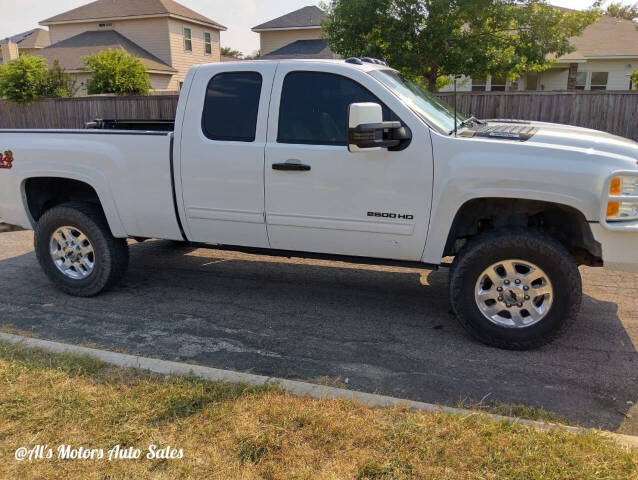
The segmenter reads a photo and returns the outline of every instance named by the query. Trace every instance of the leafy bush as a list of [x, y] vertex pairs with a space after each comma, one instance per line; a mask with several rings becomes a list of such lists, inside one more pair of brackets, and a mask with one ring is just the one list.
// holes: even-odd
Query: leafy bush
[[631, 77], [634, 91], [635, 90], [638, 90], [638, 70], [637, 70], [633, 72]]
[[44, 78], [41, 94], [43, 97], [50, 98], [69, 98], [75, 96], [79, 89], [77, 85], [77, 81], [72, 78], [60, 65], [58, 60], [54, 60], [52, 67], [47, 72]]
[[83, 60], [92, 73], [92, 77], [88, 80], [88, 94], [101, 94], [110, 93], [122, 95], [130, 94], [147, 95], [151, 87], [149, 76], [141, 60], [120, 49], [109, 49], [87, 57]]
[[0, 67], [0, 97], [17, 102], [30, 102], [36, 100], [41, 96], [48, 69], [45, 61], [42, 57], [24, 55], [14, 60], [8, 62], [4, 65]]
[[222, 47], [221, 50], [221, 55], [223, 56], [235, 58], [239, 59], [243, 59], [245, 57], [243, 53], [240, 51], [233, 49], [229, 47]]

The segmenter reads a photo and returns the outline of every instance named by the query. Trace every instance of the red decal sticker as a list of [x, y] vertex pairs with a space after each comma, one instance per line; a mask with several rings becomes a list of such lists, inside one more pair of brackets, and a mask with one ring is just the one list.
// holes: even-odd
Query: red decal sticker
[[12, 167], [13, 160], [14, 160], [12, 151], [9, 150], [4, 152], [4, 154], [0, 153], [0, 169], [11, 169]]

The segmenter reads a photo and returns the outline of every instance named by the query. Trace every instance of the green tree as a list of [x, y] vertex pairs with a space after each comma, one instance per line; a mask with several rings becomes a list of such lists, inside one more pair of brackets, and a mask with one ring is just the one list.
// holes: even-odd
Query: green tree
[[58, 60], [55, 60], [51, 68], [47, 71], [42, 84], [41, 96], [48, 98], [67, 98], [74, 97], [78, 91], [77, 81], [72, 78], [60, 65]]
[[221, 55], [223, 56], [235, 58], [239, 59], [243, 59], [244, 55], [241, 51], [235, 50], [229, 47], [222, 47], [221, 50]]
[[45, 61], [42, 57], [24, 55], [14, 60], [8, 62], [0, 67], [0, 97], [17, 102], [31, 102], [37, 100], [41, 95], [47, 72], [47, 66]]
[[634, 90], [638, 90], [638, 70], [637, 70], [632, 73], [631, 78]]
[[147, 95], [151, 88], [149, 76], [141, 60], [120, 49], [109, 49], [87, 57], [84, 60], [87, 68], [93, 73], [87, 84], [88, 94], [99, 94], [110, 93], [122, 95]]
[[616, 2], [614, 1], [609, 4], [604, 11], [605, 14], [613, 17], [622, 18], [629, 20], [632, 20], [638, 18], [638, 3], [629, 4], [625, 5], [621, 2]]
[[574, 50], [568, 39], [579, 34], [600, 15], [594, 7], [586, 12], [560, 10], [549, 5], [546, 0], [335, 0], [324, 6], [329, 15], [324, 24], [324, 37], [333, 51], [343, 56], [368, 56], [385, 59], [407, 76], [428, 85], [434, 91], [439, 78], [453, 74], [484, 75], [491, 74], [515, 79], [525, 72], [546, 70], [552, 66], [552, 60]]

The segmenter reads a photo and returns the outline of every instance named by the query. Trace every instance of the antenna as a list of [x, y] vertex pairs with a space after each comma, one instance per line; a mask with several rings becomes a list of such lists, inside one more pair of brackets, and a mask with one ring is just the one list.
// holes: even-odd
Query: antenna
[[454, 134], [455, 138], [457, 136], [458, 126], [457, 102], [457, 80], [463, 77], [461, 76], [463, 75], [454, 74], [453, 76], [454, 90]]

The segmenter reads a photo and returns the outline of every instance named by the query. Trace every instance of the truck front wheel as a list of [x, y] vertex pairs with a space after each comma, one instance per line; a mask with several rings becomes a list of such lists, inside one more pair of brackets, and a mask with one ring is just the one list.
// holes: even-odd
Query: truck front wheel
[[449, 291], [453, 310], [461, 324], [473, 337], [486, 344], [504, 349], [525, 350], [536, 348], [551, 342], [573, 323], [580, 309], [582, 298], [582, 282], [578, 268], [571, 254], [559, 243], [552, 238], [534, 231], [521, 230], [512, 232], [499, 232], [482, 235], [471, 240], [455, 259], [451, 274]]
[[36, 226], [34, 239], [36, 255], [41, 266], [47, 276], [59, 290], [72, 296], [85, 297], [95, 296], [115, 285], [123, 276], [127, 268], [129, 259], [128, 245], [126, 240], [113, 237], [103, 213], [98, 206], [88, 203], [66, 203], [53, 208], [44, 213]]

